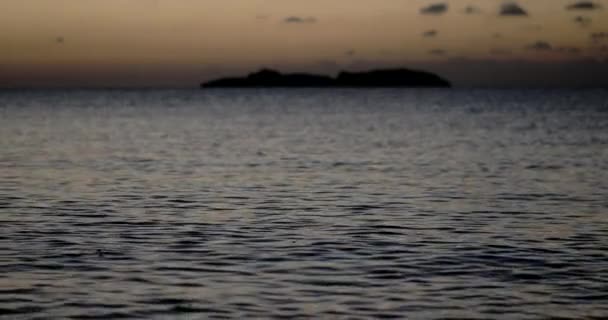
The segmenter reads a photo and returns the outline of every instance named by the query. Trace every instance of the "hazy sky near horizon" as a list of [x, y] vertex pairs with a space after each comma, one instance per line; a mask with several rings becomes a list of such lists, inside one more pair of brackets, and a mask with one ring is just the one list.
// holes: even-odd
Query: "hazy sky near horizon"
[[[449, 75], [464, 84], [492, 83], [483, 73], [488, 67], [504, 71], [503, 79], [498, 72], [497, 85], [519, 80], [510, 70], [542, 70], [529, 75], [542, 86], [545, 74], [548, 84], [559, 84], [555, 71], [577, 77], [569, 69], [577, 70], [585, 77], [584, 67], [603, 77], [608, 57], [608, 0], [521, 0], [517, 1], [485, 0], [177, 0], [0, 0], [0, 86], [106, 86], [143, 85], [192, 86], [205, 79], [269, 66], [288, 71], [304, 71], [333, 73], [340, 69], [358, 69], [399, 66], [428, 69]], [[576, 84], [590, 79], [574, 79]], [[563, 84], [572, 82], [564, 77]]]

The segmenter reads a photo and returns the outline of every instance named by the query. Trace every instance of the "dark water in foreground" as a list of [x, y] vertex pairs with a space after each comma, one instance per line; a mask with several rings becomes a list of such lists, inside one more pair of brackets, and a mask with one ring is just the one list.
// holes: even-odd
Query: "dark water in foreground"
[[608, 91], [325, 90], [219, 91], [32, 91], [0, 93], [0, 319], [104, 319], [108, 318], [185, 319], [220, 318], [399, 318], [430, 319], [455, 317], [516, 319], [558, 317], [608, 317]]

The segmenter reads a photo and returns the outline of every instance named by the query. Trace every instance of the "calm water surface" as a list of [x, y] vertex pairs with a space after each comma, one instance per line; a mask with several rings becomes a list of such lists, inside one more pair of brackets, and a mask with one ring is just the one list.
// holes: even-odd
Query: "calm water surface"
[[608, 317], [608, 91], [374, 90], [239, 90], [179, 91], [12, 91], [0, 93], [0, 319], [100, 319], [309, 318], [342, 319], [395, 318], [431, 319], [446, 318], [534, 319], [552, 317]]

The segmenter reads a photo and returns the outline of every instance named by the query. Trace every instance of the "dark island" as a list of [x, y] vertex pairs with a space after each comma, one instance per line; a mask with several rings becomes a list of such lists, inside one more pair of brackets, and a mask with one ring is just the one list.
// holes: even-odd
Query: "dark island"
[[336, 78], [320, 75], [301, 73], [285, 74], [269, 69], [264, 69], [260, 71], [241, 78], [224, 78], [215, 80], [201, 84], [201, 88], [256, 88], [273, 87], [296, 88], [300, 87], [319, 88], [332, 88], [339, 87], [348, 88], [413, 87], [451, 87], [450, 83], [436, 75], [431, 73], [406, 69], [391, 69], [375, 70], [364, 72], [340, 72]]

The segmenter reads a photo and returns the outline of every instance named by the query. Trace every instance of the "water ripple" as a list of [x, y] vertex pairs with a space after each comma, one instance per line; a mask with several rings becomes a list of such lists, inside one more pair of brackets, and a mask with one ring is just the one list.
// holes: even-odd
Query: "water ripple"
[[[605, 91], [546, 92], [385, 90], [325, 92], [317, 91], [280, 91], [220, 92], [160, 91], [4, 93], [0, 134], [0, 319], [105, 319], [228, 318], [427, 319], [602, 319], [608, 317], [608, 222], [606, 218], [608, 183], [605, 143], [608, 139]], [[572, 110], [569, 100], [574, 95], [586, 102]]]

